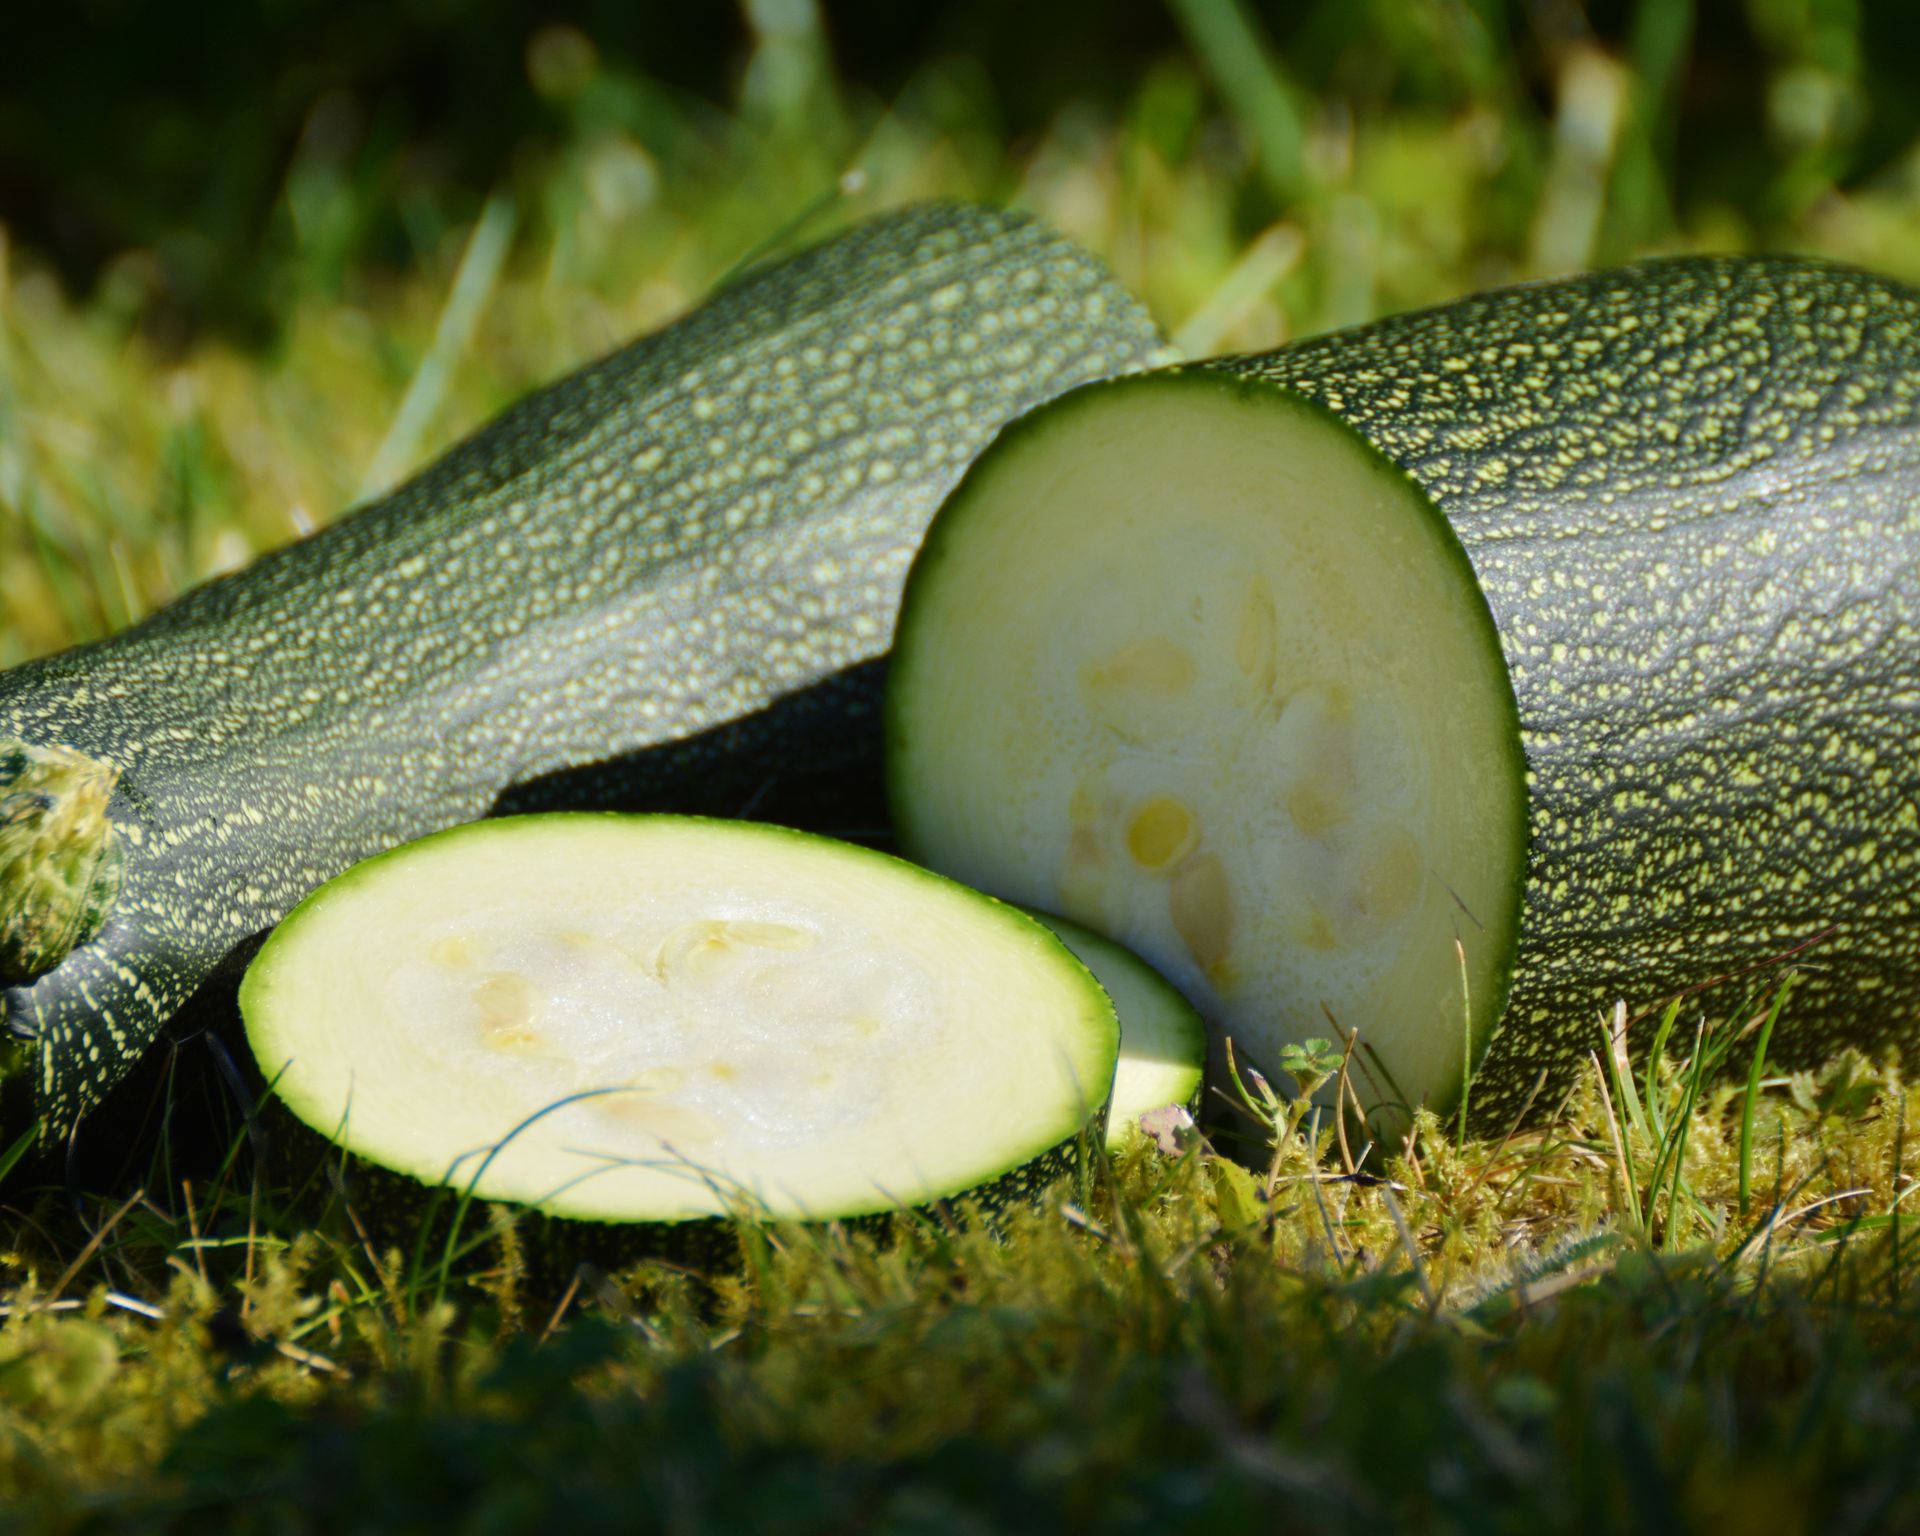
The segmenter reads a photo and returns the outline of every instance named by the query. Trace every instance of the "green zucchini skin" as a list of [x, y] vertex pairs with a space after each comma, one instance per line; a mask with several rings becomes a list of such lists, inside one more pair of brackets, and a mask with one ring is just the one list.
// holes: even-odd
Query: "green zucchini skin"
[[1920, 294], [1870, 274], [1798, 259], [1682, 258], [1491, 293], [1212, 367], [1298, 392], [1334, 412], [1396, 463], [1436, 502], [1461, 540], [1494, 615], [1517, 701], [1529, 784], [1530, 850], [1524, 909], [1506, 1011], [1472, 1086], [1472, 1111], [1483, 1130], [1503, 1131], [1528, 1103], [1547, 1113], [1601, 1040], [1597, 1021], [1618, 997], [1643, 1004], [1819, 939], [1773, 1054], [1805, 1064], [1843, 1045], [1914, 1052], [1920, 1031]]
[[[99, 1102], [221, 960], [334, 873], [402, 841], [485, 814], [496, 805], [627, 803], [655, 783], [648, 749], [689, 741], [701, 763], [725, 752], [736, 720], [768, 762], [827, 748], [878, 748], [877, 679], [909, 560], [940, 498], [1003, 421], [1075, 385], [1167, 358], [1151, 320], [1092, 257], [1019, 214], [934, 204], [879, 219], [746, 278], [679, 322], [527, 398], [390, 496], [233, 576], [202, 586], [123, 634], [0, 675], [0, 737], [73, 748], [120, 771], [108, 812], [125, 854], [119, 894], [98, 933], [41, 976], [4, 994], [8, 1026], [38, 1042], [35, 1102], [47, 1134], [62, 1134]], [[784, 705], [824, 693], [827, 706], [785, 710]]]

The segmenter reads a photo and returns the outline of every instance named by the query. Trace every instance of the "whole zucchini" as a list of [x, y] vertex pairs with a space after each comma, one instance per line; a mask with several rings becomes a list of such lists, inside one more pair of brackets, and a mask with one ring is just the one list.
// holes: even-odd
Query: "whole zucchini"
[[0, 822], [0, 969], [9, 1028], [25, 1041], [43, 1128], [62, 1131], [101, 1099], [220, 960], [341, 869], [395, 844], [510, 804], [627, 802], [708, 772], [717, 755], [830, 766], [877, 740], [873, 660], [886, 650], [905, 568], [937, 501], [1002, 421], [1074, 384], [1145, 365], [1164, 355], [1151, 321], [1093, 258], [1018, 214], [932, 205], [879, 219], [743, 280], [679, 322], [529, 397], [378, 504], [184, 597], [127, 632], [0, 676]]
[[1057, 909], [1132, 946], [1184, 987], [1214, 1028], [1269, 1068], [1287, 1041], [1357, 1030], [1356, 1077], [1375, 1105], [1452, 1104], [1474, 1062], [1473, 1106], [1488, 1129], [1554, 1106], [1616, 999], [1655, 1000], [1820, 940], [1775, 1049], [1804, 1062], [1844, 1044], [1915, 1049], [1920, 1013], [1920, 293], [1870, 275], [1803, 260], [1680, 259], [1478, 296], [1257, 356], [1094, 385], [1023, 418], [982, 457], [936, 519], [909, 581], [889, 682], [889, 774], [902, 846], [946, 872], [1015, 900]]

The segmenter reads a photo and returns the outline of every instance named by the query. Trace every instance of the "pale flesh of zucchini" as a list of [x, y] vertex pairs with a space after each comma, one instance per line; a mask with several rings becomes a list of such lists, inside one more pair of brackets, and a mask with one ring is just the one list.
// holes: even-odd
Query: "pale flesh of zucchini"
[[889, 781], [902, 843], [915, 858], [1005, 898], [1059, 911], [1138, 950], [1198, 1004], [1212, 1035], [1271, 1072], [1284, 1043], [1360, 1032], [1354, 1077], [1368, 1106], [1452, 1102], [1503, 1001], [1524, 864], [1524, 784], [1512, 698], [1491, 617], [1463, 552], [1438, 514], [1407, 478], [1324, 412], [1285, 392], [1187, 373], [1087, 388], [1007, 432], [941, 512], [909, 583], [889, 688]]
[[1175, 987], [1138, 956], [1121, 945], [1057, 914], [1036, 910], [1031, 913], [1052, 930], [1093, 975], [1113, 1001], [1120, 1027], [1120, 1049], [1108, 1114], [1106, 1145], [1118, 1151], [1142, 1135], [1141, 1115], [1169, 1106], [1191, 1107], [1199, 1094], [1206, 1058], [1206, 1035], [1200, 1015]]
[[859, 1214], [964, 1193], [1019, 1168], [1075, 1134], [1105, 1102], [1113, 1070], [1116, 1025], [1101, 989], [1048, 932], [1022, 914], [882, 854], [776, 828], [684, 818], [557, 815], [491, 821], [437, 835], [358, 866], [318, 891], [278, 928], [246, 977], [241, 1001], [255, 1054], [279, 1096], [308, 1125], [384, 1167], [474, 1193], [586, 1219], [677, 1221], [736, 1209], [805, 1218]]

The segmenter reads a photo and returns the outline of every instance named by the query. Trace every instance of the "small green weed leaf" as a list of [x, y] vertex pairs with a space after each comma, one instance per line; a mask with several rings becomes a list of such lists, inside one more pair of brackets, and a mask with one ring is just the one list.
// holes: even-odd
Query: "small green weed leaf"
[[1814, 1080], [1814, 1113], [1838, 1119], [1860, 1119], [1885, 1087], [1878, 1074], [1856, 1050], [1844, 1050]]
[[1239, 1164], [1223, 1158], [1209, 1160], [1207, 1167], [1222, 1227], [1229, 1232], [1238, 1231], [1262, 1223], [1268, 1215], [1268, 1207], [1252, 1174]]
[[1327, 1039], [1315, 1037], [1284, 1046], [1280, 1053], [1280, 1066], [1295, 1080], [1300, 1098], [1308, 1097], [1339, 1070], [1343, 1054]]
[[1841, 1053], [1817, 1073], [1805, 1072], [1794, 1074], [1788, 1090], [1797, 1107], [1819, 1119], [1850, 1120], [1861, 1116], [1883, 1090], [1883, 1082], [1859, 1053], [1849, 1050]]

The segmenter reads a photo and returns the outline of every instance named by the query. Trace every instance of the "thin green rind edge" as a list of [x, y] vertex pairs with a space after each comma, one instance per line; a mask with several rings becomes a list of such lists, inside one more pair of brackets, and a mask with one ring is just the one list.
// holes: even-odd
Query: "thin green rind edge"
[[[487, 819], [436, 831], [361, 861], [312, 891], [276, 926], [250, 964], [238, 990], [243, 1026], [257, 1069], [266, 1072], [261, 1043], [271, 956], [288, 945], [298, 917], [365, 880], [374, 867], [410, 854], [429, 843], [478, 835], [511, 836], [533, 824], [675, 824], [724, 829], [724, 835], [776, 835], [874, 862], [933, 885], [951, 899], [958, 896], [994, 912], [1084, 981], [1083, 994], [1096, 1003], [1081, 1021], [1103, 1035], [1101, 1053], [1108, 1063], [1105, 1095], [1088, 1105], [1082, 1122], [1062, 1138], [1014, 1155], [1018, 1160], [962, 1189], [946, 1192], [877, 1192], [874, 1201], [819, 1214], [770, 1213], [768, 1220], [816, 1223], [864, 1219], [970, 1200], [988, 1211], [1004, 1208], [1027, 1192], [1043, 1188], [1068, 1171], [1082, 1142], [1091, 1134], [1103, 1134], [1119, 1043], [1119, 1024], [1112, 1002], [1094, 976], [1046, 926], [1013, 905], [908, 860], [874, 849], [779, 825], [680, 814], [564, 811]], [[334, 1139], [344, 1123], [331, 1116], [326, 1124], [269, 1080], [274, 1100], [305, 1129], [362, 1165], [416, 1184], [426, 1196], [437, 1190], [481, 1202], [509, 1205], [547, 1219], [582, 1226], [679, 1228], [727, 1222], [729, 1218], [708, 1214], [673, 1217], [617, 1217], [598, 1211], [570, 1211], [563, 1200], [530, 1201], [516, 1195], [494, 1193], [475, 1182], [453, 1183], [440, 1171], [429, 1174], [387, 1162]]]
[[1412, 476], [1334, 410], [1286, 386], [1227, 370], [1236, 359], [1223, 357], [1080, 385], [1003, 426], [938, 508], [906, 577], [896, 626], [883, 705], [884, 780], [896, 838], [910, 858], [924, 845], [914, 826], [914, 798], [903, 769], [911, 730], [907, 679], [919, 665], [915, 617], [936, 580], [950, 541], [963, 536], [969, 503], [988, 488], [1006, 460], [1060, 417], [1104, 400], [1113, 393], [1168, 388], [1209, 388], [1246, 402], [1295, 410], [1335, 432], [1361, 460], [1403, 492], [1461, 583], [1467, 613], [1500, 682], [1497, 701], [1503, 724], [1504, 755], [1519, 793], [1514, 797], [1511, 845], [1518, 854], [1506, 888], [1512, 893], [1505, 911], [1481, 925], [1497, 942], [1494, 1004], [1473, 1024], [1459, 1089], [1427, 1107], [1444, 1114], [1458, 1106], [1503, 1019], [1514, 984], [1524, 900], [1532, 853], [1526, 755], [1517, 700], [1494, 612], [1468, 552], [1437, 503]]

